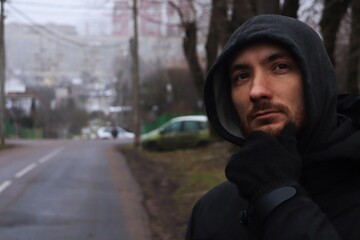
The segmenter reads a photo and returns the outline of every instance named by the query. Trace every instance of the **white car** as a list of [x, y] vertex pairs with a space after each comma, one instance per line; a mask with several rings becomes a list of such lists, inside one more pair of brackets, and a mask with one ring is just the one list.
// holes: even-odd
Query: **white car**
[[[97, 135], [99, 139], [113, 139], [112, 133], [113, 127], [100, 127], [97, 131]], [[127, 131], [124, 129], [120, 127], [116, 127], [117, 133], [117, 139], [123, 138], [132, 139], [135, 137], [134, 133]]]

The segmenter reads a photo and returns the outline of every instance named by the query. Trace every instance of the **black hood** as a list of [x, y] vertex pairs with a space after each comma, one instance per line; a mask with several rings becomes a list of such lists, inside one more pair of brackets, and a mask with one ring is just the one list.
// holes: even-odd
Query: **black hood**
[[221, 53], [208, 73], [204, 87], [204, 101], [208, 117], [215, 130], [225, 139], [233, 143], [241, 146], [245, 141], [240, 129], [240, 122], [231, 100], [231, 86], [228, 71], [228, 65], [234, 54], [251, 43], [258, 42], [270, 42], [279, 44], [290, 52], [294, 57], [302, 73], [306, 111], [306, 124], [299, 136], [299, 147], [302, 153], [325, 147], [328, 140], [332, 132], [336, 128], [337, 122], [337, 115], [336, 111], [337, 99], [337, 95], [335, 75], [333, 68], [319, 35], [309, 26], [298, 20], [284, 16], [272, 15], [260, 15], [250, 19], [238, 28], [232, 35]]

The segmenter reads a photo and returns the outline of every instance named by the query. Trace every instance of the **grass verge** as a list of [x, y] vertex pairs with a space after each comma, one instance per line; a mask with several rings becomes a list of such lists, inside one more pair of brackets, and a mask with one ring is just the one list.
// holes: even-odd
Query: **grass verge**
[[119, 149], [125, 156], [135, 177], [139, 183], [144, 193], [145, 200], [144, 204], [149, 215], [153, 240], [177, 240], [184, 239], [187, 224], [192, 208], [196, 201], [208, 190], [225, 180], [224, 172], [224, 168], [232, 148], [231, 144], [224, 142], [217, 142], [205, 147], [193, 149], [171, 151], [169, 152], [151, 152], [144, 150], [138, 150], [128, 147], [119, 147]]

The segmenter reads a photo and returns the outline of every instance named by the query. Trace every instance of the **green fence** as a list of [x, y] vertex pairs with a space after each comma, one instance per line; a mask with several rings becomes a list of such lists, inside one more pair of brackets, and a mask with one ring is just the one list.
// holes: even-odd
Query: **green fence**
[[24, 139], [42, 139], [43, 137], [43, 131], [40, 129], [33, 129], [18, 127], [14, 126], [16, 125], [9, 122], [6, 122], [5, 125], [5, 136], [8, 137], [16, 137]]
[[29, 139], [42, 139], [43, 137], [43, 133], [41, 129], [32, 129], [20, 128], [19, 131], [19, 136], [20, 138]]
[[12, 124], [8, 122], [5, 122], [5, 135], [6, 137], [13, 136], [16, 134], [16, 129], [15, 125]]

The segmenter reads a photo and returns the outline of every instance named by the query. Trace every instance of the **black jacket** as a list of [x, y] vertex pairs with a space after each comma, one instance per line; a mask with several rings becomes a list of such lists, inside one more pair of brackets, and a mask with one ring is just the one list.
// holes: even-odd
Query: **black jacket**
[[225, 139], [241, 147], [246, 142], [239, 127], [240, 123], [230, 99], [230, 84], [227, 75], [229, 61], [238, 50], [245, 47], [250, 43], [261, 41], [275, 42], [286, 48], [294, 57], [301, 70], [304, 87], [306, 114], [306, 125], [298, 138], [298, 148], [303, 164], [301, 178], [298, 183], [304, 191], [277, 207], [267, 217], [262, 230], [256, 229], [250, 224], [246, 222], [245, 212], [249, 207], [249, 202], [239, 195], [238, 188], [232, 182], [226, 182], [212, 189], [199, 200], [194, 207], [188, 229], [186, 239], [209, 239], [220, 239], [224, 240], [247, 239], [360, 239], [360, 230], [358, 226], [360, 221], [360, 133], [359, 129], [360, 121], [360, 101], [358, 97], [343, 95], [337, 98], [336, 82], [334, 72], [321, 40], [316, 32], [306, 25], [297, 20], [281, 16], [267, 15], [253, 17], [236, 30], [209, 72], [204, 86], [204, 100], [209, 120], [217, 132]]

